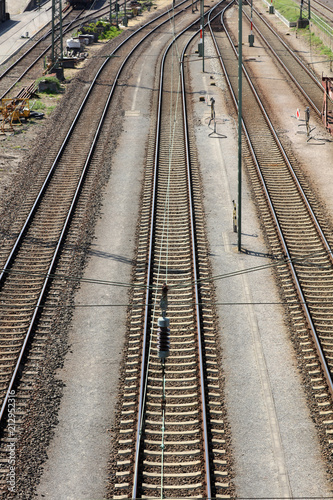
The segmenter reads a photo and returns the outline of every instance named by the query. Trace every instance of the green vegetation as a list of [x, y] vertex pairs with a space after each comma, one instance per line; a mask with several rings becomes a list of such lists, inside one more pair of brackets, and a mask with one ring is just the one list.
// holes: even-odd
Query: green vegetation
[[[107, 21], [100, 20], [96, 23], [90, 23], [89, 25], [82, 27], [81, 31], [78, 32], [78, 34], [93, 34], [96, 40], [106, 40], [114, 38], [120, 34], [122, 31], [113, 26]], [[119, 20], [121, 17], [119, 12], [119, 14]]]
[[299, 19], [300, 11], [300, 7], [291, 0], [274, 0], [273, 4], [275, 9], [279, 11], [281, 15], [285, 17], [288, 21], [293, 22], [297, 21]]
[[[291, 0], [274, 0], [274, 5], [275, 9], [285, 17], [288, 21], [293, 22], [297, 21], [300, 16], [300, 7]], [[325, 45], [321, 39], [312, 32], [310, 31], [309, 27], [307, 27], [297, 31], [305, 36], [311, 45], [321, 54], [326, 56], [330, 59], [333, 59], [333, 53], [331, 49]], [[303, 17], [307, 18], [307, 10], [303, 10]]]
[[[41, 112], [48, 116], [51, 114], [56, 107], [56, 104], [53, 104], [49, 105], [48, 102], [46, 103], [41, 100], [37, 100], [31, 101], [30, 99], [30, 110], [33, 111]], [[60, 96], [56, 95], [55, 97], [58, 101], [59, 97]], [[50, 96], [48, 95], [47, 100]]]
[[50, 88], [46, 88], [45, 90], [39, 90], [39, 92], [48, 94], [49, 95], [55, 96], [62, 91], [62, 89], [60, 81], [56, 77], [50, 76], [45, 76], [38, 78], [36, 82], [37, 87], [41, 82], [45, 82], [45, 83], [50, 85]]
[[51, 105], [53, 106], [48, 106], [46, 112], [47, 115], [49, 115], [53, 112], [56, 107], [56, 105]]
[[308, 27], [307, 27], [302, 34], [305, 36], [311, 45], [313, 47], [322, 55], [326, 56], [330, 59], [333, 59], [333, 51], [323, 43], [321, 39], [312, 32], [311, 33]]
[[117, 29], [118, 28], [112, 26], [110, 29], [100, 34], [99, 37], [100, 40], [107, 40], [112, 39], [118, 36], [121, 32], [121, 30]]
[[138, 2], [137, 2], [140, 6], [142, 11], [149, 10], [150, 10], [153, 5], [153, 2], [148, 0], [138, 0]]
[[41, 111], [46, 109], [46, 104], [38, 100], [36, 100], [32, 102], [30, 100], [29, 104], [30, 106], [30, 110]]

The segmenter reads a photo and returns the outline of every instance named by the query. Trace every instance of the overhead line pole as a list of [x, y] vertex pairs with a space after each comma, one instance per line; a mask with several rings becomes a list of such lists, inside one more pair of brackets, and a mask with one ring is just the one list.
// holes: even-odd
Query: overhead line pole
[[205, 72], [204, 59], [204, 0], [201, 0], [201, 24], [202, 42], [202, 63], [203, 61], [202, 71]]
[[242, 78], [242, 0], [238, 0], [239, 6], [239, 16], [238, 29], [239, 33], [238, 44], [238, 52], [239, 56], [238, 59], [238, 251], [241, 252], [241, 236], [242, 202], [242, 150], [241, 152], [242, 144]]

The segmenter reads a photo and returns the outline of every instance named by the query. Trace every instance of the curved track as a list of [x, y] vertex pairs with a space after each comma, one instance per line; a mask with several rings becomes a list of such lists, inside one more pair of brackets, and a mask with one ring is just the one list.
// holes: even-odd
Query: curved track
[[[15, 61], [11, 62], [11, 58], [1, 66], [7, 66], [0, 76], [0, 98], [4, 97], [20, 82], [25, 78], [28, 80], [34, 80], [41, 75], [41, 59], [50, 51], [52, 46], [50, 42], [52, 31], [46, 26], [38, 36], [33, 38], [20, 52], [23, 50], [23, 54], [13, 57]], [[88, 13], [84, 10], [78, 12], [71, 9], [67, 11], [63, 17], [63, 22], [66, 18], [66, 21], [63, 25], [63, 35], [80, 27], [82, 23], [89, 22], [96, 18], [100, 18], [102, 14], [109, 15], [109, 9], [104, 7], [96, 11]]]

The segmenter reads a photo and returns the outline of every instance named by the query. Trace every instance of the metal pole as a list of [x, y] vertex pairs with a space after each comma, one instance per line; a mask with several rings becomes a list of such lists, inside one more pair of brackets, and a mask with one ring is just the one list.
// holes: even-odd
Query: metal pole
[[249, 42], [249, 46], [252, 47], [253, 47], [254, 40], [253, 29], [253, 0], [251, 0], [251, 18], [250, 29]]
[[110, 9], [109, 16], [109, 20], [111, 26], [112, 24], [112, 0], [109, 0]]
[[56, 0], [52, 0], [52, 46], [51, 55], [52, 63], [54, 63], [55, 55], [55, 49], [54, 45], [55, 37], [55, 4]]
[[115, 8], [116, 10], [116, 25], [117, 29], [119, 27], [118, 24], [118, 0], [116, 0]]
[[60, 58], [62, 61], [63, 57], [63, 43], [62, 24], [62, 0], [59, 0], [59, 26], [60, 30], [59, 34], [60, 40]]
[[239, 33], [238, 46], [239, 57], [238, 62], [238, 251], [241, 252], [241, 227], [242, 205], [242, 153], [241, 151], [242, 143], [241, 139], [242, 135], [242, 0], [238, 0], [239, 4], [239, 18], [238, 29]]
[[310, 21], [311, 17], [310, 4], [310, 0], [308, 0], [308, 18]]
[[201, 0], [201, 19], [202, 37], [202, 63], [203, 61], [202, 71], [205, 72], [204, 59], [204, 0]]

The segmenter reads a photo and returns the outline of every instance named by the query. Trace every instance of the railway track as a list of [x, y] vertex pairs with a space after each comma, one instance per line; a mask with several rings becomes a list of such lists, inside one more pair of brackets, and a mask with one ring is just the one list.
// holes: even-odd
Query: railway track
[[[311, 2], [310, 7], [310, 14], [311, 16], [311, 12], [315, 12], [326, 20], [332, 25], [333, 24], [333, 20], [332, 16], [333, 12], [332, 3], [331, 4], [329, 0], [324, 1], [326, 2], [321, 2], [317, 0]], [[309, 2], [305, 1], [304, 4], [303, 10], [307, 12], [309, 7]]]
[[[332, 318], [333, 279], [331, 231], [302, 175], [301, 169], [293, 161], [281, 142], [247, 73], [245, 62], [243, 68], [243, 113], [244, 155], [246, 164], [272, 253], [276, 262], [276, 269], [283, 298], [286, 303], [293, 332], [292, 336], [301, 364], [311, 409], [318, 426], [321, 439], [326, 454], [330, 448], [333, 429], [332, 380], [333, 367], [332, 350], [333, 341]], [[236, 107], [238, 106], [237, 58], [238, 54], [223, 13], [222, 17], [223, 33], [217, 31], [214, 27], [221, 28], [217, 17], [210, 25], [211, 34]]]
[[[1, 316], [0, 321], [0, 342], [1, 346], [0, 365], [1, 434], [0, 445], [0, 488], [2, 493], [8, 493], [10, 472], [8, 458], [11, 448], [19, 442], [21, 434], [31, 435], [30, 417], [26, 410], [36, 397], [34, 391], [39, 383], [38, 379], [46, 350], [52, 348], [49, 343], [50, 329], [54, 323], [59, 305], [76, 278], [71, 264], [76, 248], [89, 230], [89, 211], [94, 204], [95, 190], [100, 181], [104, 150], [108, 142], [112, 123], [110, 103], [117, 92], [117, 82], [131, 56], [144, 43], [164, 24], [170, 22], [168, 11], [133, 33], [104, 58], [104, 62], [91, 83], [70, 127], [59, 133], [59, 142], [52, 145], [35, 179], [35, 188], [28, 192], [21, 205], [19, 215], [8, 224], [7, 231], [3, 228], [3, 243], [0, 253], [1, 270], [0, 289]], [[24, 480], [31, 476], [24, 467], [30, 468], [43, 457], [35, 457], [29, 466], [18, 455], [16, 487], [24, 489]], [[15, 395], [16, 423], [14, 435], [10, 420], [13, 395]], [[175, 8], [175, 14], [182, 17], [185, 8], [191, 6], [190, 2], [184, 2]], [[54, 410], [40, 403], [54, 421]], [[72, 235], [73, 220], [75, 229]], [[116, 105], [112, 112], [116, 113]]]
[[[216, 333], [216, 325], [206, 244], [199, 174], [193, 138], [187, 125], [187, 112], [185, 75], [187, 70], [184, 55], [194, 34], [185, 30], [169, 46], [164, 54], [158, 84], [157, 121], [152, 126], [146, 170], [138, 244], [137, 264], [133, 284], [133, 292], [124, 367], [124, 376], [113, 460], [113, 498], [192, 498], [205, 497], [228, 498], [232, 492], [229, 438], [224, 409]], [[170, 320], [170, 352], [165, 362], [159, 358], [160, 342], [157, 332], [165, 312]], [[161, 288], [165, 282], [168, 288], [167, 299], [169, 303], [160, 310]], [[181, 62], [181, 73], [178, 64], [179, 58]]]
[[[28, 82], [34, 81], [41, 76], [41, 61], [44, 56], [51, 51], [52, 44], [50, 43], [52, 32], [48, 25], [39, 34], [29, 41], [19, 53], [14, 55], [5, 63], [1, 65], [4, 69], [0, 76], [0, 98], [4, 97], [20, 82], [24, 79]], [[90, 22], [95, 19], [99, 19], [103, 14], [107, 15], [110, 9], [105, 7], [88, 14], [83, 10], [78, 12], [72, 9], [68, 10], [63, 16], [63, 21], [65, 21], [63, 25], [63, 35], [72, 32], [75, 28], [79, 28], [84, 22]]]
[[[252, 8], [253, 18], [253, 27], [263, 41], [265, 45], [271, 52], [289, 77], [306, 99], [314, 112], [320, 117], [322, 109], [324, 90], [321, 84], [314, 73], [310, 71], [297, 55], [290, 48], [279, 35], [260, 14], [255, 8]], [[249, 4], [243, 8], [246, 19], [250, 22], [250, 14], [251, 8]]]

